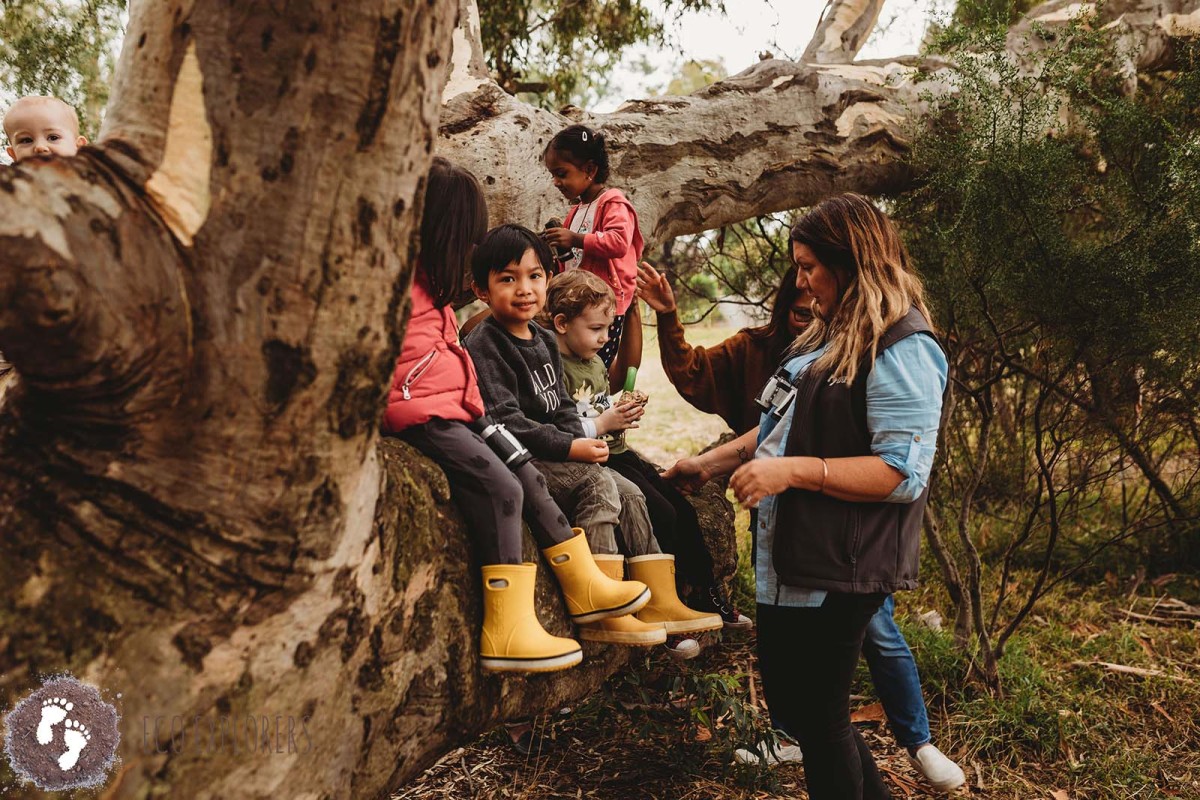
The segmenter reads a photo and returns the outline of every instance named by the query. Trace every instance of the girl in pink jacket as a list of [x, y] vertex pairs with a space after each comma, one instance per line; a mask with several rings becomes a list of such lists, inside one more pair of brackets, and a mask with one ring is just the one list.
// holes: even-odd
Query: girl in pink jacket
[[[617, 301], [616, 314], [610, 330], [609, 341], [598, 354], [606, 367], [610, 367], [617, 355], [627, 320], [632, 324], [636, 318], [636, 277], [644, 246], [634, 208], [620, 189], [606, 186], [609, 179], [609, 159], [604, 135], [582, 125], [573, 125], [559, 132], [547, 145], [543, 158], [555, 186], [572, 204], [563, 227], [551, 227], [544, 231], [543, 238], [559, 251], [571, 250], [571, 257], [563, 261], [565, 268], [582, 268], [596, 274], [612, 288]], [[640, 364], [640, 328], [637, 334], [636, 354], [629, 355], [630, 366]]]
[[644, 605], [650, 594], [641, 583], [614, 581], [603, 574], [592, 559], [583, 533], [573, 529], [548, 492], [545, 481], [520, 443], [486, 416], [473, 361], [459, 342], [458, 328], [451, 302], [463, 294], [465, 276], [471, 251], [487, 230], [487, 207], [478, 183], [471, 173], [437, 157], [429, 173], [421, 230], [421, 248], [411, 290], [411, 313], [401, 353], [398, 357], [382, 427], [385, 433], [399, 436], [434, 460], [445, 471], [454, 500], [482, 557], [484, 619], [480, 645], [482, 667], [494, 671], [541, 672], [567, 669], [583, 660], [580, 646], [575, 640], [548, 634], [538, 622], [534, 604], [535, 564], [523, 562], [521, 521], [523, 515], [561, 584], [573, 617], [580, 623], [630, 613], [621, 607], [633, 595]]

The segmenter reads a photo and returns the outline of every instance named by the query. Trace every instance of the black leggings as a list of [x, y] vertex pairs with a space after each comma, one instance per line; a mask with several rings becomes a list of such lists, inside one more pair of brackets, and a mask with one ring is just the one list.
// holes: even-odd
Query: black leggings
[[881, 778], [869, 749], [850, 721], [850, 688], [868, 624], [887, 594], [846, 594], [830, 592], [820, 608], [796, 608], [759, 604], [757, 608], [758, 654], [764, 694], [774, 725], [794, 738], [801, 748], [810, 800], [890, 800], [891, 796]]
[[467, 522], [468, 530], [485, 564], [505, 563], [522, 564], [521, 519], [523, 515], [540, 547], [544, 549], [572, 538], [574, 534], [565, 515], [549, 495], [545, 479], [530, 461], [511, 472], [482, 438], [461, 422], [435, 419], [426, 424], [407, 429], [399, 436], [435, 461], [443, 469], [451, 486], [451, 497]]
[[630, 449], [610, 455], [606, 465], [636, 485], [644, 494], [654, 536], [663, 552], [676, 556], [676, 573], [693, 587], [708, 587], [715, 583], [711, 556], [706, 546], [695, 509], [681, 492], [661, 477], [656, 468]]

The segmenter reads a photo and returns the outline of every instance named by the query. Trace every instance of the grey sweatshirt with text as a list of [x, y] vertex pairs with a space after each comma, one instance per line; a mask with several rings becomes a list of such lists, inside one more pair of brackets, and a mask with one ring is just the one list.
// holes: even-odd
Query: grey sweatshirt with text
[[481, 392], [493, 421], [504, 424], [528, 449], [534, 457], [550, 461], [567, 461], [572, 440], [585, 436], [572, 399], [567, 394], [562, 378], [562, 365], [555, 334], [530, 322], [533, 338], [528, 340], [517, 338], [508, 332], [491, 316], [477, 326], [463, 341], [476, 367]]

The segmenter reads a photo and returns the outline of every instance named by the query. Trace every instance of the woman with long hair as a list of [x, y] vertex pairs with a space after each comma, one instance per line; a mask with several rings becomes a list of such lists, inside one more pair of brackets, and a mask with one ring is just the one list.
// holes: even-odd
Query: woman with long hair
[[776, 727], [797, 740], [803, 751], [808, 791], [813, 800], [877, 800], [890, 797], [867, 747], [850, 722], [850, 686], [869, 621], [892, 592], [916, 587], [921, 525], [947, 381], [947, 361], [934, 335], [920, 280], [912, 271], [892, 221], [861, 195], [845, 194], [822, 201], [793, 226], [790, 236], [798, 287], [811, 293], [815, 318], [785, 356], [783, 372], [763, 396], [773, 401], [760, 426], [724, 446], [677, 463], [665, 475], [688, 486], [731, 472], [730, 486], [741, 504], [758, 509], [755, 533], [759, 655], [765, 695]]

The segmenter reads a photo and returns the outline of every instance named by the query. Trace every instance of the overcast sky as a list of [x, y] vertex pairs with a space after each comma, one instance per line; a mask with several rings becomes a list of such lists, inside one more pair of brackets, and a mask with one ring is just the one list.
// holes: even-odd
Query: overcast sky
[[[634, 68], [619, 68], [615, 73], [617, 96], [608, 98], [592, 110], [602, 112], [611, 111], [624, 99], [646, 96], [648, 87], [662, 87], [673, 77], [680, 63], [687, 60], [722, 60], [729, 74], [740, 72], [757, 61], [759, 52], [768, 50], [778, 57], [798, 58], [811, 38], [825, 4], [825, 0], [726, 0], [727, 14], [710, 13], [686, 13], [677, 20], [668, 19], [667, 28], [672, 46], [665, 48], [643, 46], [631, 49], [624, 63], [633, 65], [644, 57], [655, 68], [649, 76]], [[887, 0], [875, 32], [859, 57], [876, 58], [916, 53], [928, 22], [953, 7], [952, 0]], [[656, 0], [651, 0], [650, 7], [661, 6]]]

